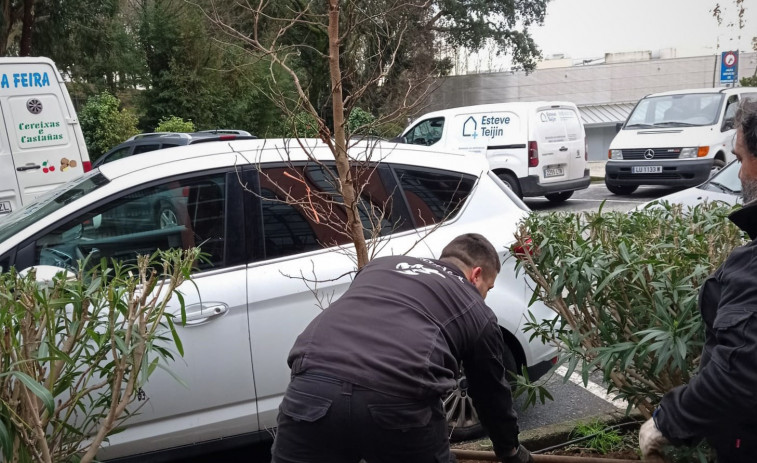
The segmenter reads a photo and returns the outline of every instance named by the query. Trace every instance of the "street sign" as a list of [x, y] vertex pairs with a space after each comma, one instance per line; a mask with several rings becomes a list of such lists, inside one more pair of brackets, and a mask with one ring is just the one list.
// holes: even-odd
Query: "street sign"
[[722, 52], [721, 63], [721, 75], [720, 79], [721, 83], [735, 83], [738, 79], [738, 51], [728, 51]]

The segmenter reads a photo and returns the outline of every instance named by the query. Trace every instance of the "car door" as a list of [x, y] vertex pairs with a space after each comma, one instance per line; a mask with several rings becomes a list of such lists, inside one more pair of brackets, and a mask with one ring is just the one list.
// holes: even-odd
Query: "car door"
[[[352, 243], [343, 232], [344, 211], [333, 203], [341, 200], [332, 187], [334, 180], [324, 167], [283, 165], [263, 168], [258, 193], [248, 195], [248, 209], [260, 212], [257, 232], [248, 234], [251, 246], [258, 246], [257, 253], [248, 267], [249, 326], [258, 405], [259, 426], [261, 430], [275, 428], [278, 407], [290, 378], [287, 356], [296, 338], [313, 318], [344, 292], [351, 282], [356, 268]], [[354, 173], [359, 178], [361, 203], [359, 207], [363, 224], [369, 230], [376, 230], [375, 239], [412, 228], [404, 202], [397, 199], [397, 188], [386, 186], [392, 175], [390, 171], [382, 167]]]
[[[21, 207], [20, 197], [18, 195], [18, 187], [12, 154], [10, 149], [7, 130], [2, 130], [0, 133], [0, 221], [4, 216]], [[0, 105], [0, 124], [4, 123], [3, 111]]]
[[[149, 254], [158, 249], [200, 247], [207, 257], [197, 262], [192, 280], [180, 286], [186, 306], [187, 325], [175, 324], [185, 351], [184, 357], [174, 354], [176, 360], [167, 366], [174, 375], [158, 368], [143, 387], [133, 407], [139, 407], [138, 415], [129, 420], [125, 430], [110, 437], [99, 456], [107, 459], [191, 444], [257, 431], [255, 396], [249, 341], [244, 253], [244, 224], [241, 205], [242, 194], [236, 172], [221, 172], [170, 178], [124, 191], [35, 239], [35, 263], [76, 269], [78, 258], [89, 255], [98, 261], [102, 258], [130, 261], [138, 254]], [[180, 310], [178, 299], [173, 297], [166, 312], [178, 315]], [[174, 220], [165, 220], [167, 210]], [[182, 385], [173, 375], [186, 383]]]

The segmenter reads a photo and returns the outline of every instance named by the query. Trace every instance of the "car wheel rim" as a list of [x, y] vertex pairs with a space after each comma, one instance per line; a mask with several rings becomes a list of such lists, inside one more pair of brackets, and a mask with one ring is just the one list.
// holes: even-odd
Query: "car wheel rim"
[[167, 227], [172, 226], [178, 225], [178, 220], [175, 214], [172, 210], [168, 209], [163, 209], [160, 214], [160, 228], [162, 229]]
[[468, 428], [479, 424], [480, 420], [476, 412], [470, 396], [458, 386], [443, 402], [448, 425], [452, 428]]

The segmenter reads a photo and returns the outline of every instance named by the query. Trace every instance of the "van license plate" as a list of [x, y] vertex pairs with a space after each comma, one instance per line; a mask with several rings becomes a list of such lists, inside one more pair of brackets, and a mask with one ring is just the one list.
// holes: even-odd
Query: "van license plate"
[[11, 204], [10, 201], [0, 201], [0, 215], [5, 214], [12, 212]]
[[662, 166], [633, 166], [632, 169], [632, 173], [637, 174], [658, 173], [662, 173]]
[[548, 178], [552, 177], [563, 176], [564, 174], [564, 169], [561, 167], [555, 167], [551, 168], [545, 168], [544, 171], [544, 178]]

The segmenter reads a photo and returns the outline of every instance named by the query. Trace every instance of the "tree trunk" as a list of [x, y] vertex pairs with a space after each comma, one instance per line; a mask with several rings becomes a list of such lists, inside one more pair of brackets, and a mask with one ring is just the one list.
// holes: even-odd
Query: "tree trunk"
[[24, 0], [24, 5], [22, 23], [22, 31], [19, 56], [30, 56], [32, 44], [32, 33], [34, 22], [34, 6], [35, 0]]
[[[347, 215], [347, 231], [354, 243], [356, 252], [358, 269], [362, 268], [368, 261], [368, 254], [362, 224], [359, 218], [358, 204], [355, 187], [353, 182], [349, 159], [347, 155], [342, 78], [339, 60], [340, 49], [339, 34], [340, 0], [328, 0], [329, 14], [328, 34], [329, 38], [329, 66], [331, 82], [334, 137], [334, 155], [340, 182], [341, 191]], [[329, 140], [324, 140], [327, 144]]]

